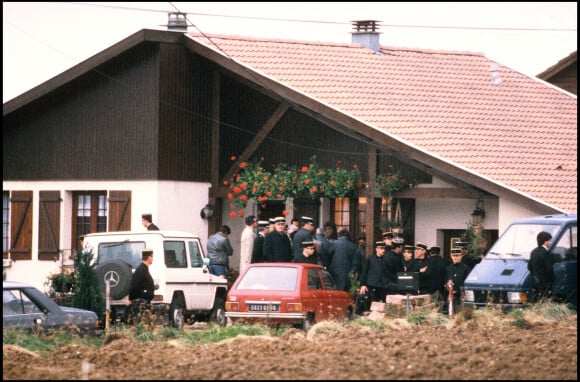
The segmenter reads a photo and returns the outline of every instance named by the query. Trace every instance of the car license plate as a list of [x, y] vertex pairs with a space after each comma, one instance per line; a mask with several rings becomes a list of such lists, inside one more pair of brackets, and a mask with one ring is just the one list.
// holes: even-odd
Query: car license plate
[[279, 311], [279, 304], [249, 304], [248, 307], [248, 311]]

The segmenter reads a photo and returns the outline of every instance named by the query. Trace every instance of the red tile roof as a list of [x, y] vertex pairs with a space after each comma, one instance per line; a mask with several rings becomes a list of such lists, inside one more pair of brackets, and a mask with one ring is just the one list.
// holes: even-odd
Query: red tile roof
[[[370, 125], [385, 131], [474, 173], [566, 212], [577, 212], [577, 98], [539, 80], [520, 73], [476, 53], [381, 47], [380, 54], [364, 48], [357, 44], [345, 44], [249, 38], [234, 36], [211, 36], [212, 43], [206, 44], [214, 49], [216, 45], [230, 57], [319, 101], [327, 104]], [[498, 68], [501, 84], [492, 83], [492, 67]], [[191, 33], [197, 41], [208, 43], [206, 38]]]

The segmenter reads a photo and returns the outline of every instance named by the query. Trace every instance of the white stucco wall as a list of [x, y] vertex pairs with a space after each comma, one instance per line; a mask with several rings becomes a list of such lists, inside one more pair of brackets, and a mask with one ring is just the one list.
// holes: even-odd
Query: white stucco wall
[[[71, 254], [70, 241], [72, 229], [72, 193], [76, 191], [131, 190], [131, 230], [136, 231], [145, 230], [141, 221], [141, 214], [147, 212], [153, 214], [153, 222], [162, 229], [185, 231], [198, 234], [204, 241], [207, 236], [207, 220], [202, 219], [199, 212], [208, 201], [208, 183], [179, 182], [165, 181], [161, 182], [151, 181], [94, 181], [46, 182], [4, 181], [2, 190], [29, 190], [33, 192], [32, 220], [32, 260], [21, 260], [13, 261], [10, 267], [4, 268], [6, 279], [30, 283], [41, 290], [46, 290], [44, 283], [48, 275], [59, 271], [62, 265], [70, 264], [69, 258]], [[39, 191], [60, 190], [63, 201], [61, 205], [60, 244], [62, 250], [61, 257], [58, 261], [38, 261]]]

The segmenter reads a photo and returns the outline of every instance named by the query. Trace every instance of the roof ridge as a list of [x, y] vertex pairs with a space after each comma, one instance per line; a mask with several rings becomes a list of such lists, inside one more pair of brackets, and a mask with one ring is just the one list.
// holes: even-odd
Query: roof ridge
[[230, 40], [247, 41], [263, 42], [286, 43], [294, 44], [313, 45], [341, 46], [350, 46], [355, 45], [357, 46], [361, 44], [344, 43], [329, 41], [296, 40], [294, 39], [280, 38], [247, 36], [237, 35], [216, 34], [192, 32], [188, 32], [188, 35], [192, 37], [215, 38]]
[[[334, 46], [352, 48], [363, 48], [362, 44], [349, 42], [351, 43], [328, 41], [296, 40], [295, 39], [262, 37], [236, 35], [222, 34], [214, 34], [194, 32], [188, 32], [188, 35], [192, 37], [199, 37], [208, 39], [215, 38], [238, 41], [244, 41], [265, 42], [290, 44], [309, 45], [315, 45]], [[381, 51], [386, 50], [390, 51], [411, 52], [430, 54], [466, 55], [485, 57], [484, 53], [467, 51], [432, 49], [405, 47], [397, 47], [386, 45], [380, 45]]]

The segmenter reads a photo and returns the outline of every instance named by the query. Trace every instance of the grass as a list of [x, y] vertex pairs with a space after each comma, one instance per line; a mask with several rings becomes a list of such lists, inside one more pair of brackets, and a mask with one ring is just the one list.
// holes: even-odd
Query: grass
[[[109, 333], [93, 337], [83, 337], [67, 332], [57, 332], [49, 335], [27, 334], [21, 331], [10, 329], [3, 329], [3, 344], [15, 345], [31, 351], [51, 351], [66, 345], [76, 345], [100, 348], [112, 337], [127, 337], [143, 343], [151, 342], [176, 341], [186, 346], [193, 346], [223, 341], [241, 335], [279, 337], [292, 327], [286, 326], [273, 326], [254, 324], [229, 325], [223, 328], [211, 323], [199, 330], [180, 330], [169, 327], [163, 327], [139, 324], [134, 326], [123, 324], [116, 324], [111, 326]], [[505, 313], [497, 309], [463, 309], [451, 317], [439, 313], [437, 307], [432, 304], [416, 308], [407, 319], [405, 314], [395, 317], [386, 313], [384, 319], [374, 320], [364, 316], [358, 316], [347, 323], [331, 322], [322, 322], [313, 326], [310, 330], [319, 333], [335, 330], [346, 330], [353, 326], [363, 327], [369, 330], [379, 332], [394, 330], [398, 327], [411, 325], [432, 326], [454, 326], [466, 324], [482, 327], [500, 327], [511, 326], [525, 330], [539, 322], [551, 322], [564, 320], [577, 313], [567, 305], [544, 300], [525, 309], [515, 309]]]

